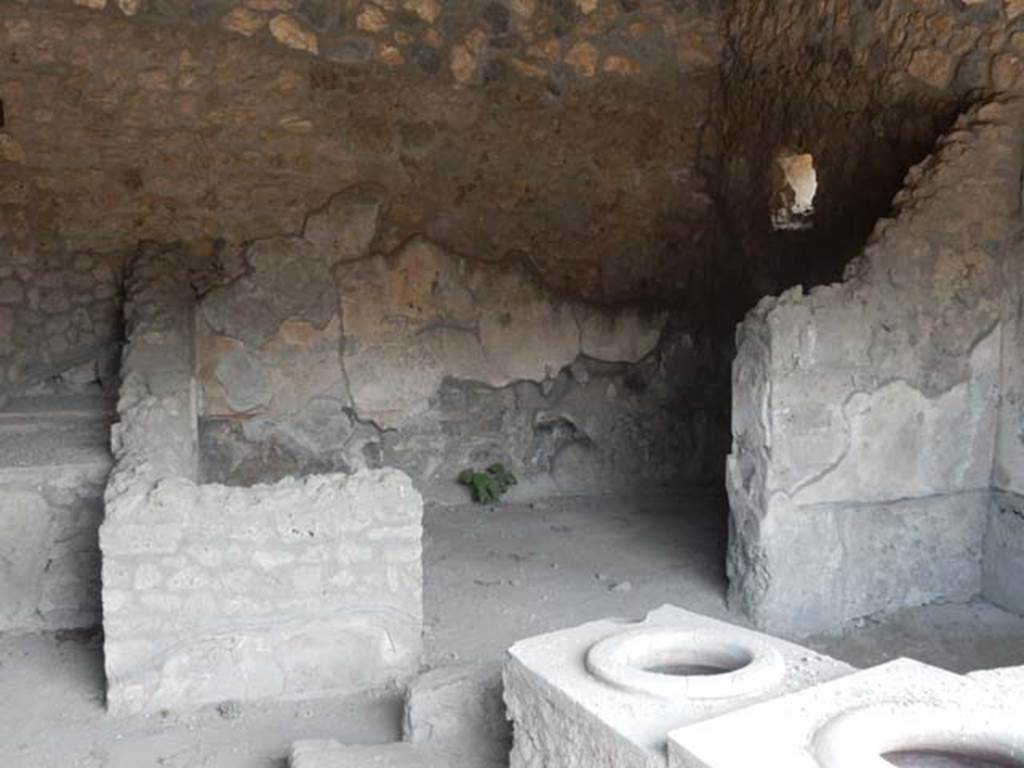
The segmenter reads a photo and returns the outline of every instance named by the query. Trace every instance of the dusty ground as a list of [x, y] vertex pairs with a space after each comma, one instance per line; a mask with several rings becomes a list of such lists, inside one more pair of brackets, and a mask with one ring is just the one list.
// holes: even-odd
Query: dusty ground
[[347, 741], [386, 742], [399, 737], [400, 705], [396, 697], [364, 697], [351, 700], [235, 707], [209, 708], [194, 715], [121, 719], [107, 717], [103, 708], [102, 652], [97, 639], [78, 636], [63, 639], [52, 634], [0, 638], [0, 745], [3, 749], [0, 765], [11, 768], [284, 768], [288, 743], [297, 738], [316, 738], [328, 733], [342, 734]]
[[[665, 601], [715, 616], [729, 617], [723, 602], [724, 511], [720, 498], [690, 497], [641, 499], [573, 499], [487, 508], [471, 506], [427, 509], [426, 568], [427, 663], [434, 665], [500, 658], [506, 647], [519, 638], [601, 617], [638, 616]], [[328, 736], [355, 743], [378, 743], [398, 738], [400, 707], [395, 695], [292, 704], [230, 706], [189, 715], [114, 720], [102, 710], [102, 655], [96, 636], [74, 634], [0, 637], [0, 765], [8, 768], [282, 768], [289, 743], [295, 739]], [[982, 604], [966, 606], [936, 606], [863, 622], [840, 636], [812, 638], [813, 647], [861, 665], [907, 654], [957, 671], [1024, 663], [1024, 621]]]
[[821, 635], [805, 639], [806, 645], [844, 660], [858, 667], [873, 666], [899, 656], [909, 657], [959, 673], [982, 669], [1024, 665], [1024, 620], [985, 603], [979, 602], [966, 605], [934, 605], [862, 620], [841, 634], [831, 636]]
[[647, 610], [669, 602], [714, 616], [724, 617], [724, 519], [720, 499], [708, 495], [671, 498], [582, 498], [492, 507], [469, 506], [429, 509], [427, 514], [425, 611], [427, 626], [428, 664], [497, 659], [518, 639], [610, 616], [641, 617]]

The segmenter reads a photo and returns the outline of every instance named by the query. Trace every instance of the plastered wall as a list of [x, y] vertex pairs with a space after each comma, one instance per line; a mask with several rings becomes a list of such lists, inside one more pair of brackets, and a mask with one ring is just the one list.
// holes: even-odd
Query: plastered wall
[[845, 282], [804, 293], [798, 288], [761, 302], [740, 328], [734, 374], [733, 448], [728, 470], [732, 523], [729, 563], [731, 602], [774, 631], [796, 634], [830, 628], [859, 615], [941, 599], [966, 599], [981, 592], [983, 537], [986, 526], [1004, 382], [1004, 336], [1017, 330], [1002, 314], [1008, 291], [1003, 268], [1018, 269], [1021, 152], [1020, 105], [1016, 100], [979, 107], [960, 120], [929, 160], [913, 169], [897, 199], [895, 217], [880, 222], [863, 256], [850, 265]]

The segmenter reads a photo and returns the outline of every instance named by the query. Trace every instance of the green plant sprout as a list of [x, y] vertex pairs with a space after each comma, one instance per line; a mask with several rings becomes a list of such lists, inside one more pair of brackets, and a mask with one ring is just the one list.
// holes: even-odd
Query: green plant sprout
[[458, 482], [470, 488], [475, 502], [482, 504], [494, 504], [512, 486], [517, 484], [517, 478], [500, 463], [495, 463], [482, 472], [478, 472], [471, 468], [465, 470], [458, 475]]

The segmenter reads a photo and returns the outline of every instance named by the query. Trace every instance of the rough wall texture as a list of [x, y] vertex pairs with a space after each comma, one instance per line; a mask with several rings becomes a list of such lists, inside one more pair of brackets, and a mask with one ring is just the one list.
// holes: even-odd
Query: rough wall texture
[[734, 443], [728, 469], [732, 524], [729, 563], [731, 599], [764, 626], [786, 633], [813, 632], [874, 611], [941, 598], [966, 598], [981, 591], [981, 554], [999, 413], [1003, 345], [1004, 263], [1018, 263], [1017, 240], [1020, 234], [1021, 106], [1012, 100], [972, 110], [941, 143], [935, 155], [912, 171], [897, 201], [898, 215], [879, 224], [863, 256], [850, 265], [846, 282], [803, 294], [799, 289], [763, 301], [740, 328], [734, 374]]
[[341, 193], [307, 219], [301, 236], [257, 241], [246, 249], [244, 269], [234, 281], [208, 291], [199, 305], [199, 370], [202, 392], [204, 472], [208, 479], [242, 484], [304, 472], [393, 465], [410, 472], [424, 490], [455, 492], [454, 479], [462, 469], [501, 460], [540, 491], [578, 492], [656, 484], [696, 482], [715, 477], [722, 421], [707, 384], [694, 381], [705, 354], [686, 333], [666, 331], [667, 313], [630, 306], [601, 307], [559, 297], [520, 264], [497, 265], [458, 256], [425, 239], [415, 237], [390, 254], [373, 253], [385, 203], [384, 191], [364, 184]]
[[165, 530], [159, 539], [143, 540], [104, 529], [104, 615], [110, 709], [120, 713], [186, 708], [218, 701], [344, 694], [379, 686], [412, 673], [418, 667], [422, 625], [421, 500], [406, 476], [393, 470], [374, 470], [352, 475], [314, 476], [244, 489], [167, 479], [154, 486], [145, 500]]
[[19, 419], [2, 418], [0, 454], [0, 527], [4, 532], [0, 547], [0, 631], [33, 631], [96, 626], [100, 617], [100, 561], [96, 534], [103, 514], [102, 493], [111, 461], [104, 442], [105, 424], [76, 424], [74, 418], [40, 424], [38, 415]]
[[0, 408], [9, 397], [51, 386], [56, 378], [73, 388], [99, 380], [112, 388], [120, 336], [119, 310], [120, 300], [120, 256], [83, 253], [45, 252], [24, 232], [0, 232]]
[[[131, 249], [139, 241], [203, 243], [209, 252], [235, 248], [246, 241], [300, 231], [305, 213], [356, 182], [375, 182], [389, 190], [394, 204], [383, 242], [389, 252], [415, 233], [483, 259], [521, 258], [563, 291], [600, 299], [689, 291], [700, 255], [706, 252], [711, 210], [703, 173], [716, 144], [706, 108], [717, 86], [720, 15], [712, 3], [624, 2], [617, 0], [419, 3], [257, 1], [235, 11], [254, 18], [253, 38], [224, 31], [219, 22], [232, 8], [228, 3], [141, 2], [133, 19], [113, 6], [98, 11], [55, 2], [2, 3], [0, 49], [5, 65], [0, 84], [4, 123], [0, 128], [0, 200], [5, 214], [0, 233], [20, 219], [51, 248]], [[271, 29], [292, 29], [291, 8], [323, 22], [320, 57], [273, 43]]]
[[318, 476], [244, 489], [197, 484], [196, 398], [193, 374], [194, 298], [182, 259], [175, 253], [144, 248], [128, 273], [127, 345], [122, 366], [122, 385], [113, 442], [117, 462], [106, 491], [106, 517], [101, 530], [105, 648], [109, 708], [119, 713], [190, 707], [214, 701], [348, 692], [383, 684], [414, 669], [418, 663], [422, 614], [420, 547], [422, 503], [407, 477], [394, 470], [365, 471], [354, 475]]
[[987, 600], [1008, 610], [1024, 615], [1024, 592], [1021, 588], [1024, 578], [1024, 499], [1021, 495], [998, 491], [993, 493], [984, 545], [983, 578], [983, 592]]
[[997, 436], [996, 459], [993, 474], [993, 484], [996, 489], [1024, 495], [1024, 276], [1022, 243], [1017, 243], [1013, 257], [1007, 259], [1003, 271], [1003, 279], [1006, 289], [1003, 312], [1002, 389]]
[[[166, 244], [191, 255], [183, 280], [206, 292], [200, 328], [207, 479], [246, 484], [289, 475], [392, 465], [448, 488], [459, 469], [501, 460], [538, 479], [538, 489], [575, 492], [595, 481], [618, 487], [719, 479], [727, 440], [724, 393], [727, 354], [715, 354], [703, 339], [706, 282], [715, 216], [706, 173], [714, 169], [719, 136], [708, 105], [717, 98], [724, 15], [718, 3], [632, 0], [343, 0], [342, 2], [0, 2], [0, 239], [16, 244], [25, 268], [42, 272], [42, 310], [35, 313], [30, 285], [12, 286], [19, 309], [6, 309], [0, 272], [0, 364], [18, 372], [19, 386], [32, 383], [23, 371], [59, 372], [121, 336], [113, 323], [119, 298], [118, 258], [109, 257], [115, 279], [89, 272], [96, 301], [86, 318], [71, 291], [50, 289], [84, 282], [88, 264], [95, 271], [102, 258], [92, 254], [132, 251], [140, 241]], [[427, 322], [404, 310], [401, 280], [409, 272], [425, 276], [431, 259], [458, 280], [451, 290], [437, 297], [418, 284]], [[308, 211], [345, 207], [355, 222], [346, 242], [327, 243]], [[73, 313], [54, 317], [44, 313], [66, 302]], [[677, 317], [666, 325], [659, 307], [675, 306]], [[389, 291], [385, 308], [369, 292]], [[4, 360], [6, 326], [13, 356]], [[395, 313], [387, 324], [372, 311]]]
[[996, 604], [1013, 611], [1024, 614], [1024, 531], [1024, 272], [1019, 242], [1015, 256], [1006, 260], [1003, 277], [1007, 289], [1003, 313], [1002, 391], [993, 475], [994, 491], [985, 542], [983, 589], [986, 598]]
[[[846, 264], [861, 251], [877, 220], [888, 214], [908, 168], [924, 159], [966, 105], [988, 95], [1018, 88], [1024, 52], [1024, 16], [1019, 2], [998, 0], [764, 0], [732, 4], [729, 14], [722, 84], [722, 163], [715, 187], [722, 228], [719, 235], [722, 252], [716, 277], [723, 302], [738, 320], [762, 295], [775, 294], [796, 283], [812, 285], [839, 280]], [[794, 232], [771, 230], [771, 209], [778, 204], [776, 157], [786, 150], [813, 154], [818, 180], [813, 229]], [[748, 272], [752, 263], [760, 265], [756, 276]]]
[[512, 725], [508, 719], [503, 699], [502, 663], [439, 668], [426, 672], [415, 680], [406, 690], [403, 729], [403, 741], [426, 747], [447, 748], [460, 755], [455, 764], [469, 768], [499, 768], [507, 765], [512, 742]]

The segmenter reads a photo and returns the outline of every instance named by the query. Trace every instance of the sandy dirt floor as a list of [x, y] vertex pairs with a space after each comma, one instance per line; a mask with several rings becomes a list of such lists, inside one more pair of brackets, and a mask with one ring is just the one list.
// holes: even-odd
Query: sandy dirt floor
[[[426, 665], [433, 666], [502, 659], [505, 649], [518, 639], [602, 617], [637, 617], [665, 602], [740, 623], [724, 606], [725, 506], [720, 497], [690, 495], [677, 497], [568, 499], [490, 507], [427, 507], [425, 561]], [[329, 737], [352, 743], [381, 743], [399, 738], [400, 697], [394, 692], [343, 700], [279, 704], [228, 704], [192, 714], [116, 719], [103, 712], [102, 652], [97, 633], [71, 633], [0, 637], [0, 766], [13, 768], [283, 768], [289, 744], [295, 739]], [[840, 635], [810, 638], [809, 645], [858, 665], [868, 665], [906, 654], [956, 671], [1024, 663], [1024, 621], [981, 603], [964, 606], [934, 606], [863, 621]]]

